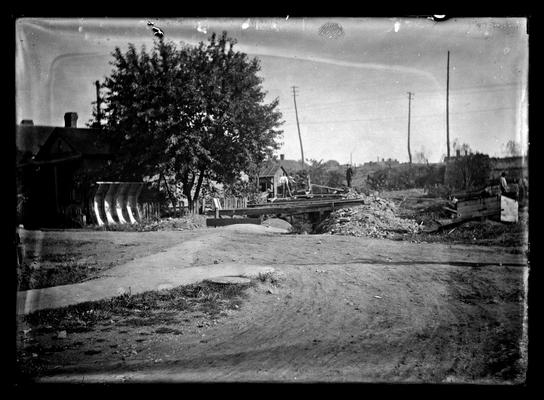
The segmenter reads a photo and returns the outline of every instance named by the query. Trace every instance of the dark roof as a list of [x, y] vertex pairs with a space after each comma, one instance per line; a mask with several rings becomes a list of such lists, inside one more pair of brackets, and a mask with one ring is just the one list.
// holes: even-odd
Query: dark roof
[[97, 129], [85, 128], [57, 128], [54, 133], [56, 132], [79, 152], [84, 155], [107, 155], [111, 154], [110, 146], [100, 137], [101, 132]]
[[[296, 172], [302, 170], [302, 167], [300, 161], [294, 160], [287, 160], [269, 160], [264, 163], [259, 172], [259, 176], [263, 177], [272, 176], [276, 173], [278, 168], [282, 168], [286, 175], [288, 175]], [[306, 168], [310, 166], [306, 163], [305, 163]]]
[[27, 153], [28, 152], [34, 155], [38, 152], [40, 148], [45, 142], [56, 127], [32, 125], [16, 125], [16, 146], [17, 150], [23, 153]]
[[86, 156], [92, 156], [96, 155], [103, 156], [111, 154], [110, 146], [101, 139], [99, 130], [88, 128], [79, 128], [55, 127], [51, 133], [45, 143], [41, 146], [40, 150], [36, 156], [36, 159], [48, 159], [50, 147], [55, 141], [59, 137], [68, 143], [75, 153]]
[[[277, 163], [283, 167], [286, 171], [291, 172], [295, 172], [301, 170], [302, 170], [301, 162], [297, 160], [287, 160], [283, 159], [285, 160], [277, 160]], [[308, 163], [303, 164], [307, 167], [309, 167]]]
[[263, 166], [262, 166], [259, 172], [259, 177], [267, 177], [274, 176], [280, 168], [286, 173], [287, 173], [283, 167], [277, 164], [267, 164]]

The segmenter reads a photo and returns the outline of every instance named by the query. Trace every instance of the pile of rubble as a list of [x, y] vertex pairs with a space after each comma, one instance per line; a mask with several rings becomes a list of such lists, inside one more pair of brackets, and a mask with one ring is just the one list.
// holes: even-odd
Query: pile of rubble
[[174, 218], [170, 217], [157, 220], [143, 221], [140, 223], [132, 225], [130, 224], [119, 224], [99, 227], [95, 227], [96, 230], [123, 231], [145, 232], [152, 231], [177, 231], [198, 229], [206, 226], [206, 217], [202, 215], [189, 215], [179, 218]]
[[366, 198], [363, 194], [359, 194], [358, 192], [351, 188], [349, 188], [346, 192], [342, 194], [342, 198], [345, 199], [353, 199]]
[[363, 196], [365, 203], [360, 206], [340, 209], [335, 211], [317, 227], [317, 233], [324, 233], [346, 235], [361, 237], [388, 238], [398, 234], [409, 234], [418, 233], [422, 227], [413, 220], [401, 218], [396, 215], [396, 207], [393, 202], [374, 196]]
[[140, 223], [139, 230], [144, 231], [166, 231], [187, 230], [191, 230], [200, 228], [205, 226], [205, 217], [198, 215], [192, 215], [188, 216], [185, 216], [181, 218], [166, 218], [159, 220], [141, 224]]

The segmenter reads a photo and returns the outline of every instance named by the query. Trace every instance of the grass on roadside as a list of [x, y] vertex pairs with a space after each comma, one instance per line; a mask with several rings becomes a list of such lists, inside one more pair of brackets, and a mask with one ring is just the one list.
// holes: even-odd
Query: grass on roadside
[[237, 284], [222, 285], [206, 282], [173, 288], [168, 290], [150, 291], [135, 295], [125, 294], [109, 299], [92, 302], [87, 302], [58, 309], [40, 310], [25, 316], [24, 320], [35, 330], [48, 330], [52, 331], [65, 330], [69, 332], [79, 332], [92, 329], [92, 326], [98, 323], [117, 319], [119, 323], [132, 326], [152, 325], [178, 322], [178, 317], [182, 317], [183, 312], [199, 311], [211, 317], [215, 317], [225, 310], [239, 308], [246, 294], [245, 290], [256, 283], [252, 281], [249, 285]]
[[37, 289], [55, 286], [65, 285], [84, 281], [95, 275], [101, 268], [95, 265], [88, 263], [83, 264], [67, 261], [47, 266], [41, 266], [37, 268], [33, 267], [34, 264], [23, 263], [18, 270], [18, 290], [24, 290]]
[[272, 272], [260, 272], [257, 277], [257, 280], [261, 282], [262, 283], [268, 283], [268, 282], [274, 286], [278, 286], [279, 282], [279, 280], [276, 273]]

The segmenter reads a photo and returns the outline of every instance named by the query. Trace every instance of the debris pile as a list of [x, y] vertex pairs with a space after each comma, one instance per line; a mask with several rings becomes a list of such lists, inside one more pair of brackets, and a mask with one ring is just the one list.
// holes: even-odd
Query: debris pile
[[384, 238], [393, 236], [396, 234], [414, 234], [420, 231], [421, 226], [413, 220], [401, 218], [396, 215], [396, 205], [391, 201], [373, 196], [364, 196], [365, 201], [364, 205], [353, 207], [340, 209], [331, 213], [329, 217], [322, 222], [317, 228], [318, 233], [327, 233], [363, 237]]
[[180, 218], [175, 218], [169, 217], [158, 220], [142, 221], [141, 223], [132, 225], [128, 224], [122, 224], [110, 225], [103, 227], [95, 227], [96, 230], [123, 231], [136, 231], [140, 232], [157, 231], [173, 231], [190, 230], [202, 228], [206, 226], [206, 217], [202, 215], [188, 215]]
[[144, 231], [165, 231], [188, 230], [197, 229], [205, 226], [205, 218], [197, 218], [201, 216], [188, 216], [180, 218], [171, 218], [171, 217], [145, 223], [140, 224], [139, 230]]
[[365, 198], [365, 196], [356, 192], [354, 189], [350, 188], [349, 188], [347, 192], [343, 194], [342, 193], [342, 198], [345, 199], [354, 199]]

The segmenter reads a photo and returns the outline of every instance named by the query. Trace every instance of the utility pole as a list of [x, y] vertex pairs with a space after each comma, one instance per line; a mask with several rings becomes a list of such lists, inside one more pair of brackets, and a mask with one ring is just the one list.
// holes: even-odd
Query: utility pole
[[96, 90], [96, 99], [97, 97], [96, 104], [97, 110], [96, 114], [98, 127], [102, 126], [101, 125], [101, 108], [100, 89], [100, 84], [98, 80], [95, 82]]
[[448, 51], [447, 54], [447, 85], [446, 90], [447, 88], [446, 99], [446, 122], [447, 144], [447, 156], [449, 159], [450, 155], [450, 150], [449, 129], [449, 75], [450, 55], [450, 51]]
[[300, 130], [299, 125], [298, 114], [297, 110], [296, 97], [296, 91], [297, 87], [296, 86], [292, 86], [294, 102], [296, 120], [297, 124], [297, 128], [299, 137], [300, 146], [301, 150], [302, 164], [302, 170], [304, 170], [304, 156], [303, 147]]
[[407, 143], [409, 159], [409, 163], [412, 164], [412, 159], [410, 145], [410, 128], [411, 108], [411, 101], [413, 94], [414, 93], [408, 92], [409, 107], [408, 108], [408, 143]]

